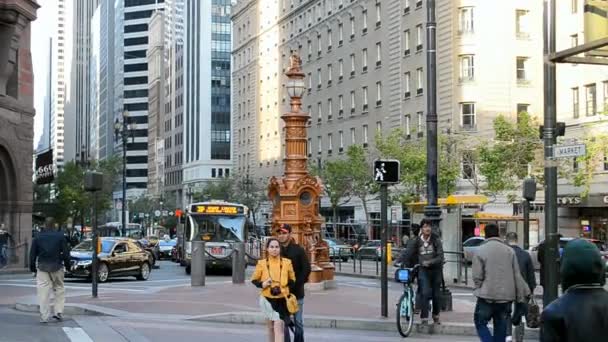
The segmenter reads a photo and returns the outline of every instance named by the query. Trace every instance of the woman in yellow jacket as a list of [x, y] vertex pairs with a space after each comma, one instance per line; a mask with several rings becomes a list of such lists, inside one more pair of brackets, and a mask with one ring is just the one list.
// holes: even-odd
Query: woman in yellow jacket
[[266, 243], [266, 259], [260, 259], [257, 264], [251, 280], [254, 285], [262, 289], [261, 293], [260, 304], [266, 316], [270, 342], [283, 342], [285, 325], [289, 323], [290, 319], [286, 299], [289, 294], [289, 286], [295, 284], [295, 274], [290, 259], [280, 257], [280, 244], [278, 240], [274, 238], [269, 238]]

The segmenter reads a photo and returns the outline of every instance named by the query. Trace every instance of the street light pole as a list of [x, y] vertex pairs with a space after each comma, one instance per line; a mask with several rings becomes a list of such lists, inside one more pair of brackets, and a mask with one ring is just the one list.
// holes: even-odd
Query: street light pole
[[543, 302], [545, 306], [557, 298], [558, 292], [558, 281], [557, 277], [558, 269], [557, 260], [559, 256], [558, 249], [557, 226], [557, 164], [553, 157], [553, 146], [556, 142], [556, 69], [555, 62], [548, 60], [556, 52], [556, 0], [544, 0], [543, 28], [544, 38], [544, 96], [545, 100], [544, 109], [544, 129], [543, 133], [544, 145], [545, 167], [544, 171], [545, 179], [545, 250], [543, 263], [545, 284], [543, 291]]
[[441, 213], [441, 209], [438, 205], [438, 181], [437, 177], [438, 171], [438, 142], [438, 130], [436, 87], [436, 27], [435, 0], [427, 0], [427, 23], [426, 27], [427, 41], [427, 115], [426, 119], [427, 127], [427, 204], [424, 209], [425, 217], [432, 222], [432, 231], [441, 235], [439, 224]]
[[122, 140], [122, 200], [121, 212], [122, 216], [121, 220], [122, 226], [122, 237], [126, 236], [126, 223], [127, 225], [126, 208], [127, 203], [126, 196], [126, 191], [127, 187], [126, 180], [126, 175], [127, 171], [126, 167], [127, 141], [131, 131], [130, 126], [128, 122], [129, 116], [128, 111], [123, 112], [122, 124], [117, 119], [115, 123], [115, 138]]

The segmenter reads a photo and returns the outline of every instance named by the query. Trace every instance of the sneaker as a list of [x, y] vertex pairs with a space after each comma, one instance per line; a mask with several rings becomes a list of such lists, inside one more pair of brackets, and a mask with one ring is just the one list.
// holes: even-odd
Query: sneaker
[[433, 315], [433, 318], [434, 324], [438, 324], [437, 325], [441, 324], [440, 320], [440, 316], [438, 315]]
[[60, 322], [64, 320], [63, 319], [62, 313], [58, 313], [54, 315], [53, 318], [58, 321]]
[[46, 324], [49, 323], [48, 319], [43, 319], [41, 318], [39, 322], [42, 324]]
[[512, 336], [507, 336], [505, 340], [507, 342], [512, 342], [513, 340], [512, 341]]

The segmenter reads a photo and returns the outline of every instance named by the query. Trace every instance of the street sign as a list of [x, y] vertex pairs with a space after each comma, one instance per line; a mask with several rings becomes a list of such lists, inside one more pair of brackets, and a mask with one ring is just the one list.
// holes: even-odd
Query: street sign
[[168, 211], [167, 210], [163, 210], [162, 212], [162, 216], [164, 217], [168, 216]]
[[400, 165], [399, 161], [395, 160], [375, 160], [373, 168], [373, 175], [375, 183], [385, 184], [398, 183], [400, 179]]
[[582, 156], [586, 154], [586, 144], [576, 144], [572, 145], [553, 145], [553, 158], [566, 158], [577, 157]]
[[160, 210], [156, 210], [154, 213], [154, 214], [156, 217], [160, 217], [161, 213]]

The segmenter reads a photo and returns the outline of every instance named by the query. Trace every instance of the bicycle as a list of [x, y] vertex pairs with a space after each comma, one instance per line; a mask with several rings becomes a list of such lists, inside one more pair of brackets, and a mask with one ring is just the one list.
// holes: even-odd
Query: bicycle
[[403, 284], [404, 288], [404, 291], [396, 305], [396, 316], [398, 331], [402, 337], [408, 337], [412, 330], [415, 315], [414, 311], [415, 307], [416, 294], [412, 286], [412, 284], [417, 276], [419, 265], [416, 265], [412, 268], [400, 268], [395, 271], [395, 280]]

